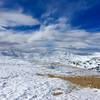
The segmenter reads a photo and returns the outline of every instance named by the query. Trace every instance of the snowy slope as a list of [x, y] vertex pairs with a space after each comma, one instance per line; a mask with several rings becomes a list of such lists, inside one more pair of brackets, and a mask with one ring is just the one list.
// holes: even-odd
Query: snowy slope
[[[37, 76], [34, 74], [36, 73], [34, 69], [31, 64], [26, 61], [22, 61], [17, 59], [13, 59], [3, 58], [1, 59], [0, 60], [0, 100], [35, 100], [33, 99], [40, 100], [42, 99], [46, 100], [50, 100], [49, 99], [54, 97], [51, 95], [52, 91], [60, 87], [61, 87], [62, 92], [63, 91], [67, 91], [67, 86], [68, 88], [70, 85], [68, 82], [68, 86], [65, 84], [67, 83], [63, 81], [58, 79], [50, 79]], [[66, 86], [66, 90], [65, 88]]]
[[[48, 73], [70, 75], [76, 75], [74, 74], [81, 75], [86, 75], [90, 74], [90, 72], [91, 71], [83, 71], [80, 69], [75, 68], [71, 67], [70, 68], [66, 67], [60, 67], [52, 69], [50, 65], [48, 64], [38, 63], [38, 64], [35, 62], [31, 63], [27, 61], [20, 59], [16, 59], [9, 57], [2, 57], [4, 56], [0, 57], [0, 100], [74, 100], [72, 99], [77, 100], [99, 100], [100, 96], [100, 91], [99, 89], [81, 88], [77, 86], [75, 86], [71, 83], [70, 82], [55, 78], [49, 78], [46, 76], [40, 76], [36, 73], [44, 73], [44, 74]], [[54, 95], [58, 93], [60, 95]], [[97, 74], [95, 71], [94, 74]], [[92, 74], [93, 74], [93, 72], [91, 73]], [[80, 72], [82, 73], [79, 73]]]
[[63, 64], [76, 66], [82, 68], [97, 70], [99, 73], [100, 69], [100, 53], [96, 53], [92, 55], [82, 56], [84, 55], [76, 55], [71, 53], [66, 50], [46, 50], [43, 48], [36, 48], [32, 49], [32, 46], [29, 50], [25, 49], [24, 51], [24, 49], [20, 50], [21, 49], [17, 49], [11, 50], [13, 49], [5, 50], [1, 50], [0, 52], [0, 56], [10, 56], [10, 57], [12, 56], [14, 58], [19, 58], [31, 61], [31, 62], [35, 60], [41, 62], [39, 61], [46, 62], [52, 62], [50, 63], [55, 62], [61, 63]]

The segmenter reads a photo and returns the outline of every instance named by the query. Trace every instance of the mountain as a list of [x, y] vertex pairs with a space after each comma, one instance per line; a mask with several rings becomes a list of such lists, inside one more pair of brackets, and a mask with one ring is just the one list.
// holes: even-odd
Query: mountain
[[35, 47], [31, 45], [23, 45], [23, 46], [21, 45], [17, 46], [13, 45], [15, 46], [11, 45], [5, 45], [7, 46], [2, 46], [0, 49], [0, 56], [9, 56], [15, 58], [19, 58], [27, 60], [31, 62], [34, 61], [42, 62], [51, 63], [59, 63], [67, 65], [71, 65], [76, 66], [82, 68], [88, 69], [91, 70], [95, 70], [99, 72], [100, 70], [100, 54], [98, 53], [96, 53], [92, 55], [77, 55], [70, 52], [72, 51], [69, 51], [69, 49], [62, 48], [64, 49], [57, 48], [53, 49], [48, 49], [45, 47]]

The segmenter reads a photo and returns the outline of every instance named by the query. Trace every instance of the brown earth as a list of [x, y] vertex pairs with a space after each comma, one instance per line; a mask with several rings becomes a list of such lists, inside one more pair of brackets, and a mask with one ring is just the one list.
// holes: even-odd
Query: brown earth
[[99, 88], [100, 90], [100, 76], [68, 76], [54, 75], [48, 74], [48, 77], [53, 78], [59, 78], [64, 80], [69, 81], [74, 84], [84, 87], [97, 88]]

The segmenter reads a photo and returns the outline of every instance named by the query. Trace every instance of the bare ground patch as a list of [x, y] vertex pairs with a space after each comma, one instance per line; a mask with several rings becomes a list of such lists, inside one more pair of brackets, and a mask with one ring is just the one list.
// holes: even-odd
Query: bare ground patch
[[69, 81], [74, 84], [84, 87], [97, 88], [99, 88], [100, 90], [100, 76], [68, 76], [54, 75], [48, 74], [48, 77], [53, 78], [59, 78], [64, 80]]

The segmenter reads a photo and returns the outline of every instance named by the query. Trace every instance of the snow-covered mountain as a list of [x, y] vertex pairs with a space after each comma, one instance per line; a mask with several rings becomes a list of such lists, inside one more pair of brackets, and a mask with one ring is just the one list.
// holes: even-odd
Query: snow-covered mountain
[[[16, 46], [6, 44], [8, 45], [4, 46], [6, 45], [0, 47], [0, 100], [66, 100], [67, 97], [67, 100], [88, 100], [99, 100], [100, 96], [100, 89], [85, 87], [84, 88], [72, 83], [72, 82], [58, 78], [52, 78], [48, 77], [49, 74], [54, 75], [59, 75], [68, 77], [69, 76], [90, 76], [95, 75], [93, 76], [98, 76], [100, 75], [99, 70], [100, 72], [100, 54], [88, 55], [89, 56], [78, 55], [71, 53], [69, 50], [65, 49], [55, 48], [57, 49], [49, 49], [42, 47], [35, 47], [31, 45], [20, 45]], [[77, 67], [72, 67], [75, 66]]]
[[11, 57], [24, 59], [32, 62], [33, 61], [45, 62], [49, 63], [47, 62], [51, 63], [55, 63], [55, 62], [67, 65], [71, 65], [83, 68], [97, 70], [99, 73], [100, 69], [100, 54], [98, 53], [96, 53], [92, 55], [77, 55], [72, 53], [67, 49], [62, 49], [60, 50], [59, 48], [48, 50], [47, 48], [39, 47], [34, 47], [28, 46], [28, 48], [24, 48], [27, 46], [22, 46], [24, 47], [19, 48], [21, 47], [18, 48], [17, 46], [17, 48], [13, 47], [14, 48], [9, 47], [5, 49], [4, 48], [0, 48], [0, 56], [9, 56]]
[[[99, 100], [100, 96], [100, 89], [90, 88], [82, 88], [71, 83], [72, 82], [67, 81], [57, 78], [51, 78], [47, 77], [46, 74], [53, 74], [66, 75], [99, 75], [98, 73], [94, 71], [84, 70], [80, 68], [76, 68], [69, 66], [71, 67], [65, 66], [60, 67], [55, 66], [56, 68], [51, 70], [49, 64], [46, 64], [46, 66], [42, 65], [36, 64], [34, 63], [36, 62], [31, 63], [27, 61], [20, 59], [14, 59], [16, 58], [2, 56], [1, 58], [0, 56], [0, 100], [66, 100], [67, 97], [67, 100], [81, 100]], [[44, 74], [46, 75], [44, 76], [42, 76], [42, 74]], [[82, 94], [84, 95], [81, 95]]]

